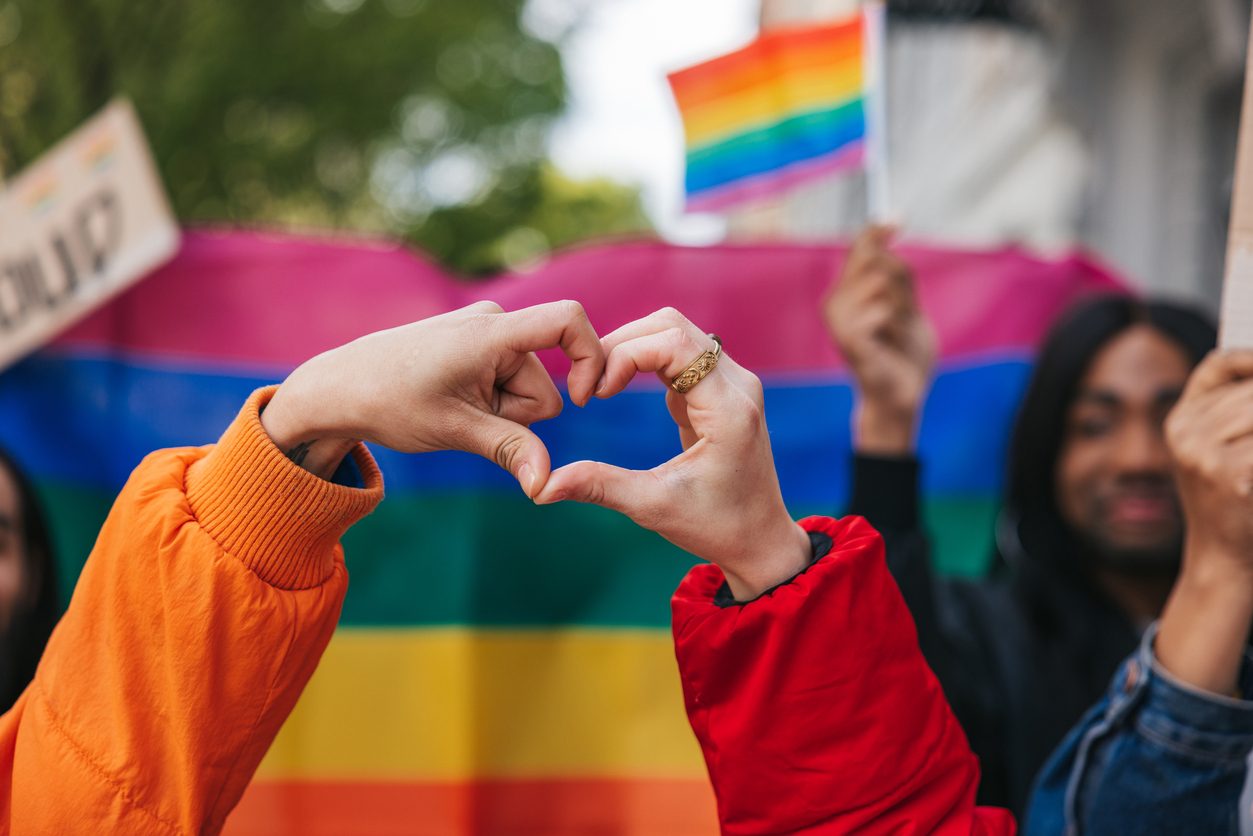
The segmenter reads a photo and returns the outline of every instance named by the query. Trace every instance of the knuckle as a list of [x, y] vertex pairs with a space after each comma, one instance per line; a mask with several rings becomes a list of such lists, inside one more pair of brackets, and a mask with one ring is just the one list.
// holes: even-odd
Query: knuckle
[[586, 486], [586, 490], [584, 498], [588, 503], [598, 505], [604, 505], [607, 495], [605, 485], [602, 479], [598, 477], [591, 480]]
[[1168, 447], [1176, 457], [1189, 457], [1196, 452], [1196, 422], [1193, 412], [1184, 404], [1180, 404], [1169, 413], [1164, 422], [1164, 433], [1166, 441]]
[[745, 370], [745, 387], [750, 396], [760, 409], [764, 403], [764, 387], [759, 377], [753, 373]]
[[564, 401], [560, 393], [554, 389], [550, 389], [541, 397], [541, 407], [547, 416], [554, 417], [562, 412], [564, 405]]
[[497, 314], [504, 313], [504, 308], [497, 302], [490, 300], [482, 300], [470, 306], [471, 309], [479, 313], [490, 314]]
[[662, 335], [666, 345], [677, 351], [684, 350], [694, 345], [693, 341], [684, 329], [676, 326], [666, 329]]
[[1195, 457], [1194, 469], [1204, 477], [1211, 481], [1218, 481], [1222, 479], [1226, 467], [1224, 457], [1214, 450], [1205, 450]]
[[518, 434], [508, 434], [497, 439], [492, 449], [492, 459], [503, 469], [512, 471], [512, 464], [524, 448], [526, 441]]
[[667, 306], [660, 309], [654, 313], [655, 317], [665, 322], [671, 323], [673, 325], [681, 325], [687, 322], [686, 317], [676, 308], [672, 306]]
[[557, 309], [564, 317], [569, 319], [586, 318], [586, 312], [583, 304], [576, 300], [568, 299], [564, 299], [556, 303]]

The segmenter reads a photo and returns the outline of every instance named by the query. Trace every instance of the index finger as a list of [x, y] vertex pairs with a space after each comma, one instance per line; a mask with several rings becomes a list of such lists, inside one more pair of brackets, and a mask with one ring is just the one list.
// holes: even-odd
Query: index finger
[[1215, 349], [1196, 368], [1188, 379], [1182, 399], [1192, 399], [1225, 385], [1253, 376], [1253, 350], [1242, 349], [1232, 350]]
[[[630, 338], [614, 346], [607, 355], [604, 383], [597, 393], [597, 397], [608, 398], [622, 391], [635, 376], [642, 372], [655, 372], [664, 384], [670, 385], [675, 377], [683, 372], [715, 348], [712, 339], [686, 320], [684, 326], [673, 326]], [[704, 372], [706, 376], [682, 396], [698, 406], [725, 384], [720, 361]]]
[[575, 301], [564, 300], [539, 305], [499, 315], [499, 323], [502, 328], [504, 347], [522, 354], [559, 346], [572, 363], [568, 379], [568, 387], [571, 399], [578, 405], [586, 405], [604, 368], [605, 356], [603, 347], [581, 304]]

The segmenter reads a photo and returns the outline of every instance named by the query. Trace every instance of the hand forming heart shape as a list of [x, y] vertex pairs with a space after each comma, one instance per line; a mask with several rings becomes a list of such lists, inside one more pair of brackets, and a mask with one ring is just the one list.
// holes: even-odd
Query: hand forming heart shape
[[299, 449], [325, 460], [314, 472], [331, 472], [349, 445], [363, 439], [405, 452], [457, 449], [484, 455], [512, 473], [538, 505], [573, 499], [615, 509], [684, 549], [721, 566], [737, 599], [752, 597], [802, 569], [809, 556], [808, 539], [785, 510], [773, 464], [760, 381], [724, 354], [712, 372], [685, 395], [667, 391], [667, 406], [678, 427], [684, 453], [648, 471], [631, 471], [598, 462], [577, 462], [552, 471], [549, 453], [528, 425], [560, 414], [563, 399], [534, 351], [559, 346], [572, 361], [567, 387], [575, 404], [616, 395], [640, 372], [656, 372], [666, 384], [712, 345], [711, 339], [675, 309], [664, 309], [598, 339], [580, 304], [567, 300], [507, 313], [494, 303], [481, 302], [447, 314], [367, 336], [306, 362], [281, 387], [261, 417], [270, 435], [283, 450]]

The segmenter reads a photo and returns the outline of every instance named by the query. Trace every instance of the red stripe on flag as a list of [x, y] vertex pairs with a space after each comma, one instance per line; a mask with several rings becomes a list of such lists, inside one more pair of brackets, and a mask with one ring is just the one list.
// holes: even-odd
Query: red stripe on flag
[[673, 73], [669, 77], [677, 98], [682, 101], [687, 91], [701, 91], [719, 87], [728, 79], [757, 71], [763, 64], [770, 66], [779, 61], [787, 61], [786, 55], [797, 53], [808, 56], [825, 55], [835, 57], [845, 57], [861, 53], [863, 36], [862, 19], [860, 15], [846, 22], [821, 26], [772, 30], [742, 49]]

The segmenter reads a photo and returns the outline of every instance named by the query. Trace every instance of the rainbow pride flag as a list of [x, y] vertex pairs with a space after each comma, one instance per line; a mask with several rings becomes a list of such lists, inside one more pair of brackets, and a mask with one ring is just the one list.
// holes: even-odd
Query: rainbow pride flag
[[[552, 836], [715, 836], [718, 825], [699, 750], [686, 723], [669, 631], [669, 596], [693, 559], [617, 514], [588, 506], [533, 507], [507, 475], [485, 460], [452, 452], [408, 457], [379, 450], [388, 495], [378, 510], [349, 533], [346, 543], [351, 580], [341, 625], [312, 681], [226, 830], [235, 836], [290, 836], [545, 834]], [[796, 514], [837, 512], [846, 502], [851, 388], [818, 318], [819, 299], [846, 252], [837, 246], [676, 247], [652, 241], [571, 250], [532, 274], [467, 285], [397, 245], [240, 232], [190, 232], [177, 259], [65, 334], [57, 343], [0, 375], [0, 440], [30, 469], [50, 509], [64, 577], [74, 580], [116, 492], [143, 454], [160, 447], [215, 440], [253, 387], [279, 380], [301, 360], [352, 338], [490, 297], [510, 309], [561, 298], [579, 298], [602, 333], [668, 304], [725, 339], [726, 351], [762, 377], [783, 493]], [[939, 333], [942, 359], [922, 429], [927, 514], [944, 568], [970, 574], [986, 565], [1009, 424], [1030, 368], [1032, 349], [1056, 314], [1078, 295], [1120, 284], [1083, 258], [1044, 262], [1015, 250], [975, 253], [913, 248], [904, 252], [919, 274], [921, 300]], [[589, 456], [644, 469], [680, 451], [659, 383], [649, 375], [620, 396], [535, 426], [558, 464]], [[557, 351], [541, 357], [561, 381], [567, 363]]]
[[683, 120], [686, 139], [686, 191], [689, 211], [708, 211], [775, 194], [816, 175], [861, 165], [867, 126], [863, 90], [865, 25], [860, 15], [845, 22], [769, 31], [743, 49], [668, 76]]

